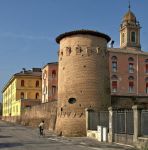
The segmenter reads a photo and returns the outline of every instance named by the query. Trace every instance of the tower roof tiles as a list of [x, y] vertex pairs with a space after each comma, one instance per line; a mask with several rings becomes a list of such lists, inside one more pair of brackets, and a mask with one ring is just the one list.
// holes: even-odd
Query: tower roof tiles
[[108, 41], [106, 42], [109, 42], [111, 38], [107, 35], [103, 33], [98, 32], [98, 31], [89, 30], [81, 29], [83, 30], [78, 30], [67, 32], [64, 33], [59, 35], [56, 39], [56, 42], [59, 43], [61, 42], [59, 41], [68, 36], [70, 36], [78, 34], [92, 35], [104, 38]]

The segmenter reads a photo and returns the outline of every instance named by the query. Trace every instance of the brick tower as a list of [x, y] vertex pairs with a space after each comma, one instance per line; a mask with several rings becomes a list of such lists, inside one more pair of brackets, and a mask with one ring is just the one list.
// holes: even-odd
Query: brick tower
[[95, 31], [87, 30], [76, 30], [78, 31], [73, 31], [62, 34], [57, 37], [56, 40], [60, 45], [59, 56], [58, 89], [58, 107], [56, 128], [56, 132], [65, 136], [81, 136], [86, 135], [85, 112], [86, 108], [94, 110], [94, 111], [105, 110], [110, 106], [110, 91], [108, 61], [107, 42], [110, 41], [110, 37], [104, 34]]

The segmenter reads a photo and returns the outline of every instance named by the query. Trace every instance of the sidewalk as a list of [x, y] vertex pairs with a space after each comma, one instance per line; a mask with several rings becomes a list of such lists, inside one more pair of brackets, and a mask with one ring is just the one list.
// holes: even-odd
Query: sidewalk
[[122, 149], [127, 150], [137, 150], [137, 149], [131, 146], [123, 145], [122, 143], [122, 145], [114, 143], [110, 143], [102, 142], [97, 141], [97, 140], [86, 137], [70, 137], [56, 136], [56, 134], [50, 131], [46, 130], [45, 133], [45, 138], [49, 138], [48, 139], [60, 142], [67, 144], [71, 144], [70, 143], [74, 145], [78, 145], [83, 146], [91, 147], [95, 149], [98, 148], [102, 148], [106, 149], [107, 148], [111, 150], [119, 149], [124, 150]]

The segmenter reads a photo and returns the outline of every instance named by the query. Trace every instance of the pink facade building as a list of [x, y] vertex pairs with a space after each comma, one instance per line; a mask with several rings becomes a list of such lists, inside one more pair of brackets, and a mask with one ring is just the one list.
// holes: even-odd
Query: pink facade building
[[110, 79], [111, 91], [112, 95], [133, 96], [148, 96], [148, 53], [131, 49], [118, 49], [112, 48], [114, 49], [109, 49], [109, 59]]
[[58, 84], [58, 63], [56, 62], [52, 62], [54, 63], [49, 63], [45, 65], [42, 69], [42, 103], [44, 103], [49, 102], [53, 100], [57, 100], [57, 96]]
[[126, 106], [124, 107], [129, 106], [140, 103], [147, 103], [148, 91], [148, 53], [143, 51], [141, 48], [140, 39], [140, 28], [141, 30], [140, 24], [137, 20], [136, 17], [129, 7], [128, 11], [124, 16], [122, 20], [122, 22], [120, 26], [120, 48], [113, 48], [113, 46], [110, 47], [112, 48], [108, 48], [109, 54], [109, 61], [110, 79], [110, 83], [112, 99], [112, 104], [116, 106], [117, 105]]

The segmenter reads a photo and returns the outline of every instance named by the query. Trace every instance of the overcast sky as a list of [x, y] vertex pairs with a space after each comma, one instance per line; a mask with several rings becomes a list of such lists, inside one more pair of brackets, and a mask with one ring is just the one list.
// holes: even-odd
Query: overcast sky
[[[55, 38], [61, 33], [73, 30], [81, 29], [85, 29], [96, 30], [108, 34], [115, 42], [115, 47], [119, 47], [119, 27], [121, 23], [122, 19], [124, 15], [128, 10], [128, 0], [0, 0], [0, 90], [1, 90], [13, 74], [22, 70], [22, 68], [30, 69], [34, 67], [41, 67], [49, 62], [58, 61], [57, 57], [58, 45], [55, 41]], [[148, 14], [148, 0], [131, 0], [131, 9], [136, 16], [142, 27], [141, 32], [141, 43], [143, 51], [148, 51]], [[2, 99], [1, 95], [0, 99]]]

